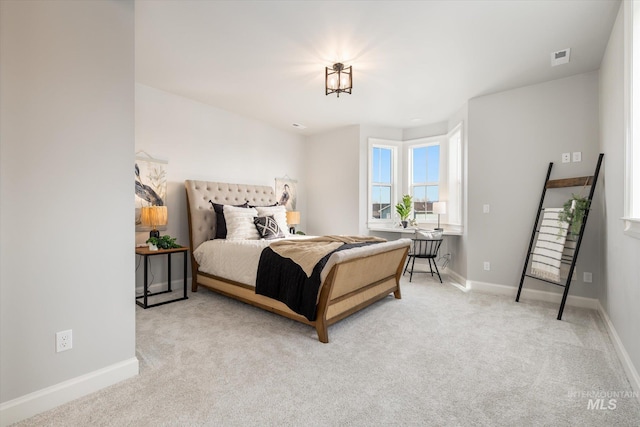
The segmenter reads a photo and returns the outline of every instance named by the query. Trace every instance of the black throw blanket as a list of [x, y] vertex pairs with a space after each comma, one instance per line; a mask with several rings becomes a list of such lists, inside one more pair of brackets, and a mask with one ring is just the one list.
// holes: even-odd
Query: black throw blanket
[[344, 244], [324, 257], [316, 264], [310, 277], [306, 275], [302, 268], [292, 260], [281, 256], [268, 247], [262, 251], [257, 272], [256, 287], [255, 293], [263, 295], [283, 302], [293, 311], [304, 316], [311, 321], [316, 320], [316, 303], [321, 282], [320, 278], [322, 270], [326, 264], [330, 256], [335, 252], [371, 244], [375, 242], [366, 242], [353, 244]]

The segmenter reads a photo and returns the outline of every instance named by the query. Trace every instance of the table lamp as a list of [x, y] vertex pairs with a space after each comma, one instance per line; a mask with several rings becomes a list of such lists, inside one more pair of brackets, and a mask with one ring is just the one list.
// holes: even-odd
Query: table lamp
[[160, 233], [157, 228], [158, 226], [162, 226], [166, 225], [168, 221], [167, 208], [166, 206], [146, 206], [141, 208], [141, 221], [144, 226], [149, 226], [153, 229], [150, 232], [150, 237], [160, 237]]
[[442, 201], [438, 201], [440, 202], [434, 202], [433, 204], [432, 211], [433, 213], [438, 215], [438, 224], [437, 228], [434, 229], [436, 230], [443, 231], [443, 230], [440, 226], [440, 216], [441, 214], [445, 214], [447, 213], [446, 206], [446, 202]]
[[291, 234], [295, 234], [295, 225], [298, 225], [300, 222], [300, 212], [296, 211], [287, 211], [286, 214], [286, 221], [290, 228], [289, 231]]

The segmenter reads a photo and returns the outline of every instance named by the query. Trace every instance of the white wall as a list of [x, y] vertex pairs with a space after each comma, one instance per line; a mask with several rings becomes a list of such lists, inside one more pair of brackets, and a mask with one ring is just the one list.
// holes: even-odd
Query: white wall
[[[168, 160], [168, 188], [167, 203], [169, 215], [169, 224], [167, 230], [160, 233], [177, 237], [178, 244], [189, 245], [188, 227], [184, 181], [189, 179], [274, 186], [276, 177], [287, 176], [298, 181], [298, 195], [297, 209], [301, 211], [301, 225], [297, 228], [305, 230], [307, 218], [307, 188], [303, 174], [304, 168], [304, 138], [299, 135], [279, 130], [257, 121], [240, 116], [218, 108], [144, 85], [136, 84], [135, 118], [135, 148], [157, 158]], [[164, 271], [165, 260], [152, 258], [152, 269], [162, 272], [155, 282], [167, 280]], [[136, 233], [136, 243], [143, 243], [148, 237], [148, 232]], [[137, 285], [142, 286], [141, 271], [139, 267]], [[179, 267], [182, 260], [175, 257]]]
[[[492, 284], [518, 286], [534, 220], [549, 162], [554, 162], [551, 178], [592, 175], [597, 161], [599, 121], [598, 92], [598, 74], [593, 72], [476, 98], [469, 101], [468, 114], [468, 206], [467, 279]], [[602, 283], [601, 269], [600, 234], [603, 224], [599, 212], [591, 212], [577, 265], [577, 281], [573, 283], [569, 294], [595, 298], [597, 289]], [[571, 192], [580, 193], [581, 187], [569, 190], [548, 191], [547, 206], [560, 206], [571, 196]], [[561, 153], [582, 151], [582, 162], [561, 164]], [[525, 287], [559, 292], [561, 289], [528, 278]], [[582, 284], [582, 274], [585, 270], [593, 273], [593, 284]], [[491, 262], [491, 271], [483, 271], [483, 261]], [[490, 214], [483, 214], [483, 204], [490, 204]], [[603, 198], [602, 192], [597, 192], [595, 198]]]
[[350, 126], [330, 132], [307, 137], [304, 165], [307, 188], [310, 195], [307, 204], [307, 234], [318, 235], [343, 234], [349, 235], [358, 234], [359, 226], [359, 208], [358, 203], [360, 199], [359, 188], [358, 168], [359, 162], [359, 126]]
[[402, 136], [401, 140], [406, 141], [408, 140], [424, 138], [433, 136], [444, 135], [451, 130], [447, 121], [443, 121], [445, 122], [441, 122], [428, 125], [411, 128], [403, 129], [402, 132]]
[[[105, 369], [95, 375], [105, 381], [100, 385], [84, 383], [84, 394], [136, 373], [133, 265], [134, 228], [131, 219], [133, 209], [131, 171], [134, 149], [134, 46], [134, 4], [130, 1], [77, 2], [73, 1], [4, 1], [0, 2], [1, 53], [0, 84], [1, 99], [0, 154], [1, 203], [0, 208], [0, 349], [0, 411], [3, 425], [77, 397], [77, 389], [65, 382]], [[55, 332], [73, 329], [73, 349], [60, 353], [55, 353]], [[55, 393], [45, 388], [65, 383]]]
[[623, 233], [623, 223], [619, 218], [623, 217], [624, 161], [624, 104], [623, 7], [613, 28], [601, 66], [600, 75], [600, 109], [601, 115], [600, 148], [605, 153], [604, 184], [606, 197], [598, 206], [604, 210], [606, 229], [604, 236], [604, 280], [599, 289], [598, 296], [631, 360], [635, 367], [636, 387], [638, 383], [638, 369], [640, 369], [640, 339], [637, 329], [640, 324], [640, 251], [640, 240], [628, 236]]

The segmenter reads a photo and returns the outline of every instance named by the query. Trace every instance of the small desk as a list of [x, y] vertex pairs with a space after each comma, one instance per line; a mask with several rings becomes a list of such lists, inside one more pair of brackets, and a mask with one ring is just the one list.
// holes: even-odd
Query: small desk
[[[188, 247], [182, 247], [170, 249], [159, 249], [155, 251], [151, 251], [148, 247], [136, 247], [135, 250], [136, 255], [142, 256], [144, 264], [144, 278], [143, 295], [139, 296], [136, 296], [136, 304], [145, 309], [169, 303], [188, 299], [187, 292], [187, 259]], [[183, 261], [183, 296], [178, 298], [153, 304], [148, 304], [148, 297], [172, 292], [171, 281], [171, 254], [182, 252], [184, 256]], [[148, 257], [155, 255], [167, 255], [168, 269], [168, 283], [167, 290], [151, 293], [148, 290]], [[141, 299], [144, 301], [137, 301]]]
[[[396, 227], [385, 226], [379, 225], [381, 226], [369, 226], [368, 230], [376, 232], [394, 233], [407, 234], [415, 234], [416, 228], [414, 227], [406, 227], [408, 228]], [[445, 228], [443, 231], [443, 236], [461, 236], [464, 234], [460, 228]], [[435, 231], [435, 229], [423, 228], [419, 228], [420, 230], [429, 231]]]

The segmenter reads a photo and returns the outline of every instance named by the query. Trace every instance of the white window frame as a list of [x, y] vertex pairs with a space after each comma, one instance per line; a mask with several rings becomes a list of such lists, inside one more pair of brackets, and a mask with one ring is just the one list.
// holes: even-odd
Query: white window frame
[[[368, 176], [367, 199], [367, 225], [374, 225], [393, 224], [395, 216], [395, 202], [398, 198], [399, 189], [401, 182], [399, 172], [401, 168], [401, 151], [402, 141], [396, 141], [372, 138], [368, 139]], [[373, 148], [390, 149], [392, 154], [391, 165], [391, 216], [387, 219], [382, 219], [374, 218], [372, 207], [373, 203], [372, 188], [375, 183], [373, 181]]]
[[625, 91], [625, 164], [624, 217], [622, 218], [625, 226], [624, 230], [626, 234], [636, 238], [640, 238], [640, 1], [632, 0], [623, 3], [625, 60], [625, 77], [624, 81]]
[[[375, 230], [379, 227], [388, 228], [399, 226], [399, 219], [393, 207], [391, 219], [373, 219], [372, 205], [373, 147], [392, 149], [393, 156], [392, 163], [392, 189], [391, 194], [392, 206], [399, 202], [402, 194], [410, 194], [412, 174], [412, 168], [411, 149], [419, 145], [439, 143], [440, 147], [439, 182], [439, 198], [447, 203], [447, 214], [440, 215], [440, 224], [456, 232], [463, 232], [464, 183], [463, 178], [463, 167], [464, 147], [463, 122], [460, 122], [446, 134], [404, 141], [369, 138], [367, 157], [368, 161], [367, 192], [367, 228]], [[418, 222], [418, 226], [430, 226], [437, 223], [437, 214], [428, 219]]]
[[448, 184], [447, 224], [462, 228], [463, 184], [462, 178], [463, 162], [462, 156], [463, 142], [463, 128], [462, 123], [458, 123], [447, 135]]
[[[443, 182], [443, 178], [446, 177], [446, 173], [443, 173], [444, 159], [448, 158], [445, 145], [446, 134], [437, 136], [417, 139], [405, 141], [405, 150], [408, 161], [407, 166], [407, 193], [414, 197], [414, 186], [423, 186], [438, 185], [439, 199], [443, 199], [443, 189], [446, 192], [445, 188], [446, 182]], [[413, 150], [419, 148], [431, 146], [439, 146], [439, 182], [413, 183]], [[437, 215], [431, 214], [427, 214], [426, 219], [418, 221], [418, 225], [425, 224], [433, 224], [437, 223]], [[443, 219], [444, 215], [441, 219], [441, 224]], [[443, 151], [445, 155], [443, 157]]]
[[[411, 192], [415, 183], [412, 183], [413, 169], [412, 149], [421, 146], [440, 145], [439, 183], [439, 200], [447, 202], [447, 214], [440, 215], [440, 224], [448, 226], [453, 229], [462, 230], [463, 184], [462, 180], [463, 160], [463, 123], [461, 122], [450, 130], [447, 134], [413, 140], [405, 141], [406, 155], [408, 159], [407, 170], [407, 187]], [[427, 219], [418, 222], [418, 226], [437, 224], [437, 215], [430, 215]]]

